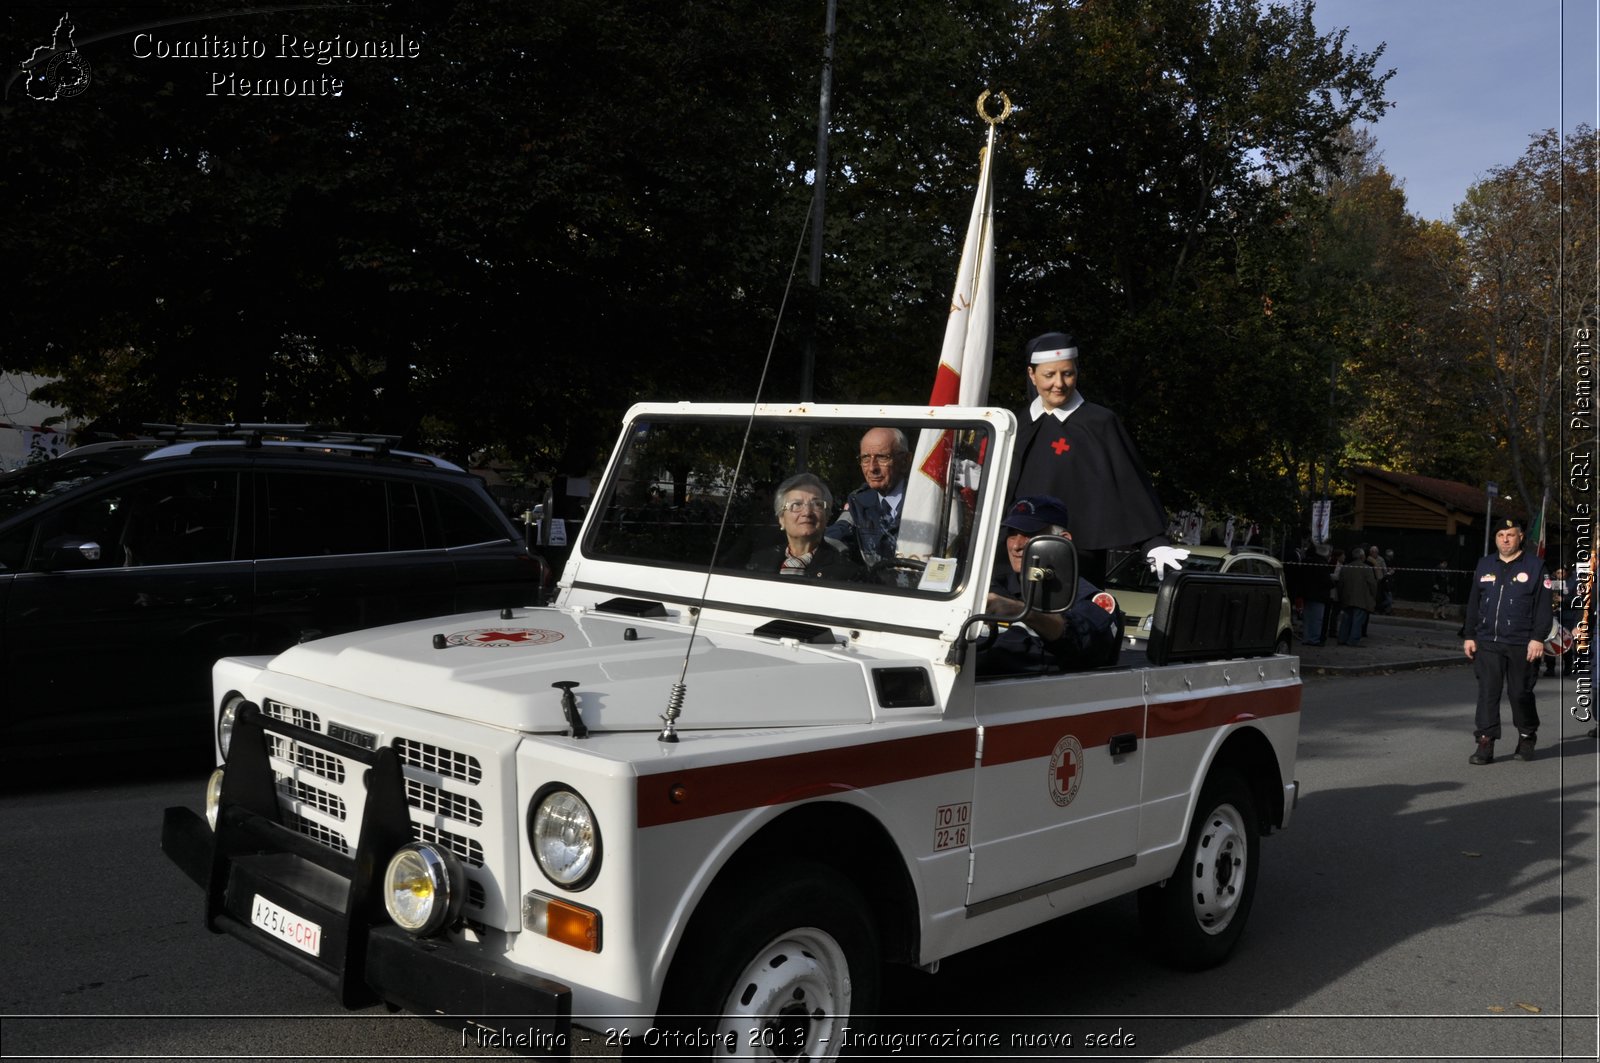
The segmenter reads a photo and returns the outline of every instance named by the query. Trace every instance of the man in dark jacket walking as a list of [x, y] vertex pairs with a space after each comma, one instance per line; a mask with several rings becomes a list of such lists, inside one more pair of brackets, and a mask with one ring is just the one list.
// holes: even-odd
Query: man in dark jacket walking
[[1501, 689], [1507, 691], [1519, 737], [1514, 756], [1523, 762], [1533, 758], [1539, 721], [1533, 691], [1551, 612], [1551, 583], [1541, 558], [1524, 553], [1521, 522], [1504, 517], [1495, 524], [1496, 553], [1482, 558], [1476, 568], [1466, 607], [1464, 652], [1474, 663], [1478, 687], [1475, 727], [1476, 748], [1468, 762], [1485, 765], [1494, 761], [1493, 747], [1501, 732]]

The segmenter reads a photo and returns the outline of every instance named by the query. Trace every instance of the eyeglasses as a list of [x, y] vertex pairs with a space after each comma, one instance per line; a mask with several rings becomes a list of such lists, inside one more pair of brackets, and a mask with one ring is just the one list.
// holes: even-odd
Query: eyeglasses
[[793, 514], [797, 514], [808, 509], [820, 512], [827, 512], [831, 505], [826, 501], [818, 498], [814, 498], [806, 500], [796, 500], [784, 502], [782, 508]]
[[860, 466], [867, 467], [874, 465], [887, 465], [892, 464], [897, 455], [893, 454], [861, 454], [858, 459]]

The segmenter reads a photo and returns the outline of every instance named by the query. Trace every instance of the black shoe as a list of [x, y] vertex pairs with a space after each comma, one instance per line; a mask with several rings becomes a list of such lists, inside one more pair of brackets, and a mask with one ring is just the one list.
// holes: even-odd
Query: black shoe
[[1514, 754], [1515, 759], [1522, 761], [1531, 761], [1534, 757], [1534, 753], [1536, 742], [1536, 735], [1520, 735]]
[[1479, 739], [1476, 750], [1469, 759], [1469, 764], [1480, 765], [1492, 763], [1494, 759], [1494, 741], [1486, 737]]

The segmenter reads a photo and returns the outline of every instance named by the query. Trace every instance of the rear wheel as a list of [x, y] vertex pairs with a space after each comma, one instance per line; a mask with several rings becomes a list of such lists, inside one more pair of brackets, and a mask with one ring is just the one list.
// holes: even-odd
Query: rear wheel
[[666, 981], [657, 1025], [667, 1040], [680, 1042], [679, 1051], [705, 1052], [705, 1058], [820, 1060], [837, 1058], [844, 1027], [861, 1028], [860, 1017], [876, 1011], [881, 963], [875, 929], [860, 891], [839, 873], [823, 865], [807, 864], [761, 874], [708, 896], [692, 926]]
[[1143, 888], [1139, 895], [1140, 912], [1147, 934], [1157, 951], [1173, 965], [1188, 969], [1204, 969], [1224, 961], [1242, 934], [1253, 899], [1259, 863], [1258, 812], [1251, 792], [1237, 773], [1226, 771], [1209, 779], [1202, 790], [1182, 856], [1167, 882]]

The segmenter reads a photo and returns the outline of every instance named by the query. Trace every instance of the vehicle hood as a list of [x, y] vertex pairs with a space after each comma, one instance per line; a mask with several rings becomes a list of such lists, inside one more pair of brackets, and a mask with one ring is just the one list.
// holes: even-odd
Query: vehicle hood
[[[671, 623], [548, 609], [527, 611], [511, 621], [492, 613], [438, 618], [324, 638], [293, 647], [271, 661], [270, 671], [365, 696], [525, 732], [560, 732], [568, 728], [556, 682], [571, 682], [584, 723], [592, 731], [659, 730], [690, 641], [688, 628]], [[693, 640], [679, 730], [860, 723], [872, 720], [863, 661], [835, 646], [815, 646], [702, 627]]]

